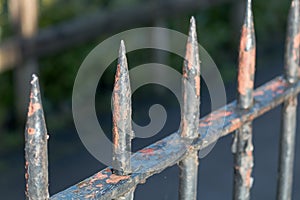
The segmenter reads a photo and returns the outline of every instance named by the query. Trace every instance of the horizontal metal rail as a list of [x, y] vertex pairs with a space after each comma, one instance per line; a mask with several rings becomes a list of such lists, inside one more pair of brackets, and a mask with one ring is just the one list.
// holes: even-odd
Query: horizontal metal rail
[[254, 91], [254, 101], [253, 105], [250, 109], [244, 110], [238, 109], [236, 100], [200, 119], [199, 128], [199, 137], [195, 139], [192, 143], [188, 143], [180, 137], [180, 132], [176, 132], [165, 138], [139, 151], [132, 155], [131, 160], [132, 174], [124, 176], [118, 176], [112, 173], [111, 167], [107, 167], [94, 175], [71, 187], [61, 192], [56, 194], [50, 198], [51, 200], [72, 199], [113, 199], [126, 193], [140, 183], [144, 183], [146, 179], [154, 174], [158, 173], [170, 166], [174, 165], [185, 157], [189, 149], [201, 150], [217, 141], [221, 137], [227, 135], [240, 127], [247, 122], [251, 121], [277, 106], [292, 97], [295, 97], [300, 91], [300, 80], [290, 85], [281, 75], [263, 85]]

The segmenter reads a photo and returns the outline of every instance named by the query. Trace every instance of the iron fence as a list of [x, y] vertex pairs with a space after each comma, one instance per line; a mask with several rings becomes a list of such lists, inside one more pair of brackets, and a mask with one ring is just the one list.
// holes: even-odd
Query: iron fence
[[[207, 147], [217, 141], [219, 138], [234, 132], [232, 151], [234, 155], [234, 186], [233, 199], [240, 200], [250, 199], [250, 191], [253, 183], [252, 170], [254, 164], [252, 134], [252, 120], [283, 103], [279, 161], [277, 199], [282, 200], [291, 199], [295, 142], [297, 95], [300, 91], [300, 83], [299, 79], [300, 73], [299, 62], [300, 58], [300, 0], [292, 0], [288, 22], [285, 60], [285, 74], [274, 79], [254, 90], [255, 52], [256, 52], [255, 37], [251, 0], [247, 0], [245, 19], [242, 28], [239, 53], [237, 100], [199, 119], [200, 89], [200, 65], [195, 19], [191, 18], [182, 78], [183, 92], [183, 103], [181, 123], [180, 129], [171, 135], [144, 148], [131, 155], [131, 141], [134, 137], [131, 125], [131, 93], [125, 46], [123, 41], [121, 42], [113, 96], [113, 165], [80, 182], [61, 192], [49, 197], [48, 184], [47, 133], [37, 76], [33, 74], [28, 112], [28, 116], [25, 134], [26, 180], [26, 195], [28, 199], [49, 199], [53, 200], [68, 199], [133, 199], [135, 187], [151, 176], [160, 172], [167, 167], [178, 164], [180, 169], [180, 176], [179, 199], [190, 200], [197, 198], [198, 151]], [[211, 127], [215, 129], [211, 132], [207, 131]], [[188, 84], [194, 87], [190, 90]], [[217, 121], [224, 120], [224, 124]]]

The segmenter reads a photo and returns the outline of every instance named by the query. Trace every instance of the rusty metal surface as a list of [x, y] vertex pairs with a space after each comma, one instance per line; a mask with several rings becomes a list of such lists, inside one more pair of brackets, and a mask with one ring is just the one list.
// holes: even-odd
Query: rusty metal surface
[[112, 132], [113, 134], [113, 167], [116, 174], [121, 175], [125, 175], [131, 173], [130, 165], [131, 145], [131, 141], [133, 137], [133, 134], [131, 122], [131, 92], [129, 76], [127, 63], [125, 46], [123, 41], [121, 41], [119, 52], [118, 64], [116, 73], [115, 78], [114, 90], [113, 91], [112, 98], [113, 128]]
[[[132, 112], [131, 107], [131, 91], [127, 60], [126, 55], [126, 51], [123, 39], [120, 45], [118, 63], [115, 78], [114, 91], [113, 89], [112, 100], [113, 126], [112, 130], [113, 136], [113, 160], [112, 164], [113, 168], [113, 173], [117, 176], [125, 176], [131, 173], [131, 164], [130, 160], [131, 154], [131, 142], [133, 135], [131, 120], [131, 116]], [[117, 199], [119, 200], [124, 199], [129, 200], [133, 199], [134, 190]]]
[[[186, 46], [186, 51], [183, 69], [182, 83], [183, 87], [183, 104], [181, 120], [181, 134], [182, 138], [187, 139], [193, 139], [198, 137], [199, 122], [200, 108], [199, 110], [200, 102], [200, 65], [198, 45], [196, 29], [196, 23], [194, 17], [191, 17], [190, 24], [188, 40]], [[180, 171], [179, 192], [179, 199], [184, 200], [196, 200], [197, 193], [198, 167], [198, 152], [191, 148], [186, 158], [179, 162]]]
[[256, 49], [255, 34], [253, 22], [253, 17], [251, 5], [251, 0], [247, 0], [247, 4], [244, 23], [242, 27], [240, 43], [239, 56], [238, 80], [238, 92], [239, 96], [238, 99], [239, 107], [243, 109], [248, 109], [251, 105], [253, 101], [253, 89], [254, 83], [255, 63]]
[[[238, 75], [238, 103], [237, 107], [242, 110], [251, 108], [253, 101], [254, 73], [255, 73], [256, 49], [255, 33], [254, 29], [252, 9], [252, 4], [251, 0], [247, 0], [244, 24], [243, 23], [240, 42], [239, 58]], [[233, 199], [238, 200], [250, 200], [250, 190], [252, 186], [253, 180], [251, 176], [254, 163], [253, 156], [252, 131], [252, 122], [248, 122], [241, 127], [235, 132], [232, 147], [232, 152], [234, 155], [234, 184]]]
[[[282, 119], [280, 141], [279, 164], [278, 174], [277, 197], [278, 200], [287, 200], [292, 198], [293, 171], [295, 152], [296, 124], [297, 112], [296, 114], [297, 104], [297, 97], [292, 97], [285, 101], [282, 108]], [[288, 21], [287, 38], [286, 44], [285, 59], [285, 77], [288, 83], [292, 84], [297, 81], [299, 77], [300, 67], [300, 62], [299, 58], [300, 54], [300, 4], [299, 0], [292, 0]]]
[[291, 6], [288, 19], [287, 36], [286, 42], [285, 59], [285, 74], [287, 79], [290, 83], [294, 83], [298, 78], [300, 75], [299, 71], [300, 43], [300, 5], [299, 0], [293, 0], [291, 4]]
[[[146, 179], [154, 174], [161, 172], [164, 169], [175, 164], [183, 158], [188, 152], [188, 148], [195, 148], [195, 150], [203, 149], [216, 141], [221, 137], [229, 134], [239, 128], [245, 123], [253, 120], [282, 103], [289, 98], [297, 95], [300, 91], [300, 80], [289, 86], [284, 78], [280, 76], [268, 82], [254, 91], [254, 104], [249, 110], [241, 110], [236, 108], [236, 101], [233, 102], [219, 109], [200, 119], [199, 126], [199, 133], [201, 136], [195, 140], [191, 146], [188, 145], [183, 141], [178, 132], [174, 133], [167, 137], [147, 147], [132, 155], [131, 162], [133, 173], [127, 176], [117, 176], [111, 173], [111, 167], [101, 170], [101, 171], [77, 184], [51, 197], [52, 200], [69, 199], [84, 199], [92, 196], [98, 199], [106, 199], [116, 197], [125, 193], [131, 188], [133, 188], [140, 183], [144, 183]], [[224, 124], [220, 124], [218, 120], [225, 116]], [[211, 127], [215, 131], [210, 131]]]
[[297, 112], [296, 114], [297, 106], [297, 98], [293, 97], [284, 102], [282, 110], [282, 117], [281, 132], [280, 141], [279, 164], [278, 177], [277, 200], [287, 200], [292, 199], [293, 173], [294, 164], [295, 150], [296, 125], [296, 120]]
[[25, 132], [25, 165], [26, 173], [25, 171], [26, 187], [26, 198], [30, 200], [41, 199], [49, 199], [48, 184], [48, 165], [47, 142], [48, 136], [45, 122], [41, 99], [39, 85], [37, 76], [33, 74], [31, 84], [30, 101], [28, 109], [27, 120]]

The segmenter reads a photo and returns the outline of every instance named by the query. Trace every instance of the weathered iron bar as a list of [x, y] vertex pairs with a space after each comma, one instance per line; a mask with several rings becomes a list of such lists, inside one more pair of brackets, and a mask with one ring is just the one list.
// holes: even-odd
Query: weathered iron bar
[[[122, 39], [120, 46], [117, 69], [115, 77], [115, 82], [112, 97], [113, 129], [112, 131], [113, 135], [113, 161], [112, 165], [113, 169], [113, 173], [119, 176], [125, 176], [131, 174], [131, 164], [130, 160], [131, 154], [131, 142], [133, 135], [131, 120], [131, 116], [132, 112], [131, 107], [131, 91], [127, 60], [126, 56], [126, 52], [125, 45]], [[128, 193], [117, 199], [122, 199], [129, 200], [133, 199], [133, 191]]]
[[21, 62], [22, 58], [34, 56], [38, 57], [48, 55], [52, 53], [56, 53], [66, 48], [81, 44], [105, 34], [113, 33], [117, 31], [134, 28], [138, 25], [152, 22], [157, 19], [168, 18], [208, 8], [208, 7], [228, 2], [233, 2], [233, 0], [204, 0], [200, 1], [196, 0], [168, 0], [160, 1], [154, 1], [144, 2], [138, 5], [126, 8], [111, 10], [103, 10], [91, 14], [84, 17], [80, 17], [60, 24], [61, 25], [52, 26], [47, 28], [41, 29], [36, 37], [32, 38], [32, 42], [34, 43], [36, 48], [34, 49], [24, 51], [27, 42], [18, 37], [6, 39], [0, 46], [0, 72], [10, 69]]
[[[242, 110], [246, 110], [252, 107], [253, 101], [254, 74], [255, 72], [255, 63], [256, 49], [255, 34], [253, 22], [252, 5], [251, 0], [247, 0], [244, 24], [243, 23], [241, 34], [239, 54], [238, 79], [238, 109]], [[234, 173], [233, 200], [250, 200], [250, 190], [252, 186], [253, 180], [251, 176], [254, 163], [253, 158], [252, 130], [252, 121], [246, 123], [242, 126], [235, 132], [232, 147], [232, 151], [234, 155]]]
[[51, 200], [74, 199], [93, 197], [101, 200], [122, 195], [129, 191], [131, 188], [135, 188], [137, 184], [142, 183], [149, 177], [160, 172], [170, 166], [174, 165], [185, 157], [188, 153], [188, 149], [193, 148], [196, 150], [201, 150], [217, 141], [221, 137], [225, 136], [239, 128], [244, 124], [251, 121], [279, 105], [290, 98], [296, 96], [300, 91], [300, 80], [292, 84], [288, 84], [284, 77], [280, 76], [268, 82], [254, 91], [254, 102], [251, 108], [244, 110], [237, 109], [236, 101], [233, 102], [213, 112], [201, 119], [199, 123], [199, 131], [200, 137], [194, 140], [191, 145], [187, 145], [180, 136], [180, 132], [176, 132], [165, 138], [139, 151], [132, 155], [131, 160], [132, 174], [125, 176], [117, 176], [112, 173], [111, 167], [107, 167], [94, 175], [71, 187], [61, 192], [56, 194], [50, 198]]
[[43, 111], [39, 85], [37, 76], [33, 74], [31, 83], [30, 102], [29, 104], [25, 134], [25, 167], [26, 171], [25, 175], [26, 183], [26, 199], [30, 200], [37, 199], [49, 199], [48, 184], [48, 165], [47, 142], [48, 136]]
[[[297, 108], [297, 97], [291, 97], [283, 103], [282, 112], [282, 120], [280, 140], [279, 165], [278, 173], [277, 200], [288, 200], [292, 199], [293, 171], [295, 151], [296, 128]], [[300, 65], [300, 4], [299, 0], [292, 0], [288, 21], [287, 36], [285, 58], [285, 77], [288, 83], [291, 84], [295, 83], [299, 79]]]
[[[185, 139], [192, 140], [198, 137], [199, 122], [200, 108], [200, 65], [198, 45], [196, 29], [196, 24], [193, 16], [190, 21], [190, 26], [188, 40], [186, 46], [186, 52], [183, 67], [182, 86], [183, 84], [183, 103], [181, 125], [181, 137]], [[179, 162], [180, 173], [179, 190], [179, 199], [184, 200], [196, 200], [197, 194], [198, 168], [198, 150], [190, 149], [187, 156]]]

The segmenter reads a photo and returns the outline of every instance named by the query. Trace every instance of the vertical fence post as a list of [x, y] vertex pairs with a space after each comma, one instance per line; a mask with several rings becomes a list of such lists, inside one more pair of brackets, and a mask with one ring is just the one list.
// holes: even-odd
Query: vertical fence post
[[[297, 97], [292, 97], [283, 103], [282, 114], [282, 120], [280, 140], [279, 165], [278, 175], [277, 198], [279, 200], [290, 200], [292, 195], [293, 170], [295, 149], [296, 129], [297, 101]], [[291, 84], [295, 83], [298, 79], [299, 62], [300, 40], [300, 6], [299, 0], [292, 0], [288, 21], [287, 36], [285, 58], [285, 76], [288, 83]]]
[[30, 102], [29, 104], [25, 134], [25, 165], [26, 173], [25, 171], [26, 187], [26, 199], [31, 200], [41, 199], [46, 200], [49, 198], [48, 185], [48, 165], [47, 142], [48, 136], [43, 111], [39, 85], [37, 76], [33, 74], [31, 83]]
[[[251, 8], [251, 0], [248, 0], [246, 8], [245, 19], [242, 29], [240, 44], [239, 57], [238, 80], [238, 109], [243, 110], [248, 109], [252, 106], [253, 102], [254, 73], [255, 71], [255, 58], [256, 52], [255, 35], [253, 21], [253, 16]], [[252, 186], [253, 178], [251, 177], [253, 165], [254, 165], [253, 158], [252, 130], [252, 122], [247, 122], [240, 128], [235, 132], [233, 145], [232, 147], [232, 151], [234, 154], [234, 190], [233, 199], [238, 200], [250, 200], [250, 190]]]
[[[130, 161], [131, 155], [131, 142], [133, 135], [131, 120], [131, 112], [132, 114], [131, 105], [131, 93], [130, 82], [127, 63], [125, 46], [123, 40], [122, 40], [120, 45], [118, 63], [117, 69], [115, 77], [115, 83], [113, 93], [112, 95], [113, 109], [113, 167], [115, 175], [127, 175], [131, 173], [131, 165]], [[117, 199], [121, 199], [132, 200], [134, 195], [134, 191], [130, 191], [123, 196]]]
[[[190, 21], [190, 26], [188, 39], [186, 47], [186, 52], [184, 64], [183, 69], [183, 103], [181, 125], [181, 135], [183, 138], [192, 140], [198, 137], [199, 117], [200, 107], [199, 109], [200, 101], [200, 64], [198, 48], [198, 44], [196, 30], [195, 19], [192, 17]], [[196, 200], [197, 195], [198, 167], [198, 152], [192, 149], [190, 149], [189, 153], [183, 160], [179, 162], [180, 173], [179, 192], [179, 199], [184, 200]]]

